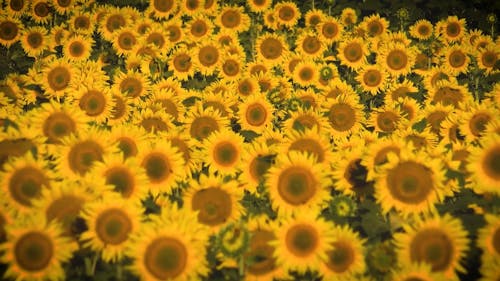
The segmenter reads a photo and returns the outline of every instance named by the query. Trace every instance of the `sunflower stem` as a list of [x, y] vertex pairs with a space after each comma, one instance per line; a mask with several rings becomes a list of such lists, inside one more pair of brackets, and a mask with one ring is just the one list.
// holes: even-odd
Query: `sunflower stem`
[[99, 253], [97, 251], [92, 258], [91, 263], [89, 264], [85, 263], [86, 265], [85, 269], [86, 271], [86, 275], [89, 276], [94, 276], [96, 265], [99, 257]]
[[478, 90], [479, 84], [479, 78], [480, 77], [476, 76], [475, 81], [475, 88], [474, 93], [476, 101], [479, 102], [479, 94]]
[[118, 262], [117, 265], [116, 269], [117, 271], [117, 280], [123, 280], [123, 267], [121, 262]]
[[244, 269], [245, 265], [244, 262], [244, 258], [242, 255], [239, 259], [239, 274], [242, 278], [244, 275]]

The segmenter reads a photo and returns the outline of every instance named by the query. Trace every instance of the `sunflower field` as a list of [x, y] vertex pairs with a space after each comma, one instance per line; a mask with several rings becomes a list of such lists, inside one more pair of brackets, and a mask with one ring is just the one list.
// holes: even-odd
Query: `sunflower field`
[[417, 281], [500, 280], [500, 70], [499, 1], [462, 1], [232, 0], [2, 0], [0, 18], [0, 275], [2, 280], [194, 280]]

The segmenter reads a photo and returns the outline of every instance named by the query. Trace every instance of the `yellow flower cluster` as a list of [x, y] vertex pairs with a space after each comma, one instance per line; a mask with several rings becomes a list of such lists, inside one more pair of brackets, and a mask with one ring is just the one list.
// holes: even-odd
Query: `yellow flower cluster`
[[[306, 276], [328, 280], [456, 280], [469, 268], [464, 264], [473, 237], [457, 215], [442, 211], [462, 193], [496, 203], [500, 193], [500, 85], [494, 77], [499, 74], [500, 38], [467, 27], [466, 20], [452, 15], [433, 23], [423, 18], [401, 29], [391, 26], [390, 19], [374, 14], [363, 17], [351, 7], [334, 13], [314, 8], [305, 11], [298, 1], [247, 0], [238, 5], [216, 0], [142, 0], [140, 7], [104, 5], [92, 0], [5, 0], [0, 13], [0, 46], [11, 60], [29, 59], [33, 63], [25, 73], [9, 73], [0, 83], [0, 259], [3, 278], [17, 280], [57, 280], [95, 274], [103, 264], [116, 267], [117, 277], [145, 280], [205, 280], [236, 267], [241, 280], [287, 280]], [[474, 241], [481, 250], [481, 270], [485, 280], [498, 280], [500, 269], [500, 206], [485, 208], [481, 204], [468, 207], [484, 220]], [[349, 221], [340, 222], [328, 211], [340, 196], [349, 197]], [[391, 270], [383, 270], [383, 256], [373, 251], [381, 240], [395, 245]], [[391, 226], [377, 238], [362, 223], [373, 218]], [[354, 206], [373, 203], [369, 213]]]

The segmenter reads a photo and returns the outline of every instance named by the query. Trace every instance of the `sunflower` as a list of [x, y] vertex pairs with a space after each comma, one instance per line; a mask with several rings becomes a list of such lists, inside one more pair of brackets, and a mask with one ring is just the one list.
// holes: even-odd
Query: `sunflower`
[[0, 186], [2, 193], [6, 195], [8, 199], [7, 203], [15, 212], [23, 214], [29, 211], [32, 207], [32, 200], [40, 197], [43, 189], [50, 188], [55, 176], [48, 168], [48, 164], [46, 160], [35, 158], [30, 151], [19, 157], [9, 158], [7, 162], [2, 164], [2, 171], [0, 171]]
[[52, 15], [49, 2], [46, 0], [36, 0], [31, 3], [29, 14], [34, 21], [38, 24], [46, 24], [51, 20], [52, 16]]
[[403, 227], [405, 232], [393, 234], [399, 258], [399, 262], [402, 266], [407, 265], [425, 262], [431, 266], [431, 271], [435, 273], [442, 273], [448, 279], [458, 279], [455, 272], [466, 272], [460, 263], [465, 256], [468, 246], [469, 241], [467, 237], [468, 233], [464, 228], [460, 220], [446, 213], [443, 217], [436, 215], [431, 217], [427, 217], [422, 220], [418, 219], [413, 225], [404, 223]]
[[219, 130], [208, 136], [203, 142], [203, 149], [200, 156], [208, 167], [210, 173], [216, 173], [223, 175], [234, 175], [237, 171], [237, 167], [240, 165], [243, 145], [244, 140], [242, 136], [229, 130]]
[[371, 184], [367, 184], [367, 180], [365, 178], [365, 174], [367, 169], [362, 162], [364, 158], [365, 149], [357, 149], [357, 147], [364, 147], [366, 143], [358, 141], [357, 146], [342, 148], [338, 150], [335, 161], [331, 163], [332, 173], [333, 187], [337, 190], [348, 196], [355, 196], [363, 199], [368, 193], [372, 194], [373, 190]]
[[385, 45], [380, 51], [376, 58], [376, 63], [386, 69], [388, 73], [394, 76], [410, 74], [411, 70], [415, 63], [415, 51], [412, 47], [408, 47], [401, 43], [396, 42]]
[[424, 263], [410, 263], [412, 264], [406, 265], [399, 269], [392, 272], [392, 280], [397, 281], [413, 281], [411, 280], [420, 281], [429, 281], [442, 280], [446, 280], [445, 276], [439, 272], [432, 272], [430, 264]]
[[77, 0], [52, 0], [52, 6], [58, 14], [63, 15], [69, 14], [72, 11], [76, 5]]
[[361, 89], [366, 92], [368, 92], [372, 95], [375, 95], [381, 91], [384, 90], [388, 81], [388, 77], [387, 73], [383, 68], [376, 65], [366, 65], [359, 70], [356, 79], [361, 85]]
[[262, 13], [269, 10], [272, 5], [272, 0], [247, 0], [246, 3], [251, 12], [258, 13]]
[[138, 125], [144, 128], [147, 132], [151, 132], [152, 134], [156, 134], [159, 132], [171, 130], [174, 126], [171, 119], [169, 114], [165, 113], [165, 111], [161, 108], [147, 107], [145, 108], [138, 108], [136, 112], [134, 112], [133, 117], [131, 121], [132, 124]]
[[141, 148], [145, 147], [146, 143], [150, 136], [144, 128], [136, 126], [129, 124], [122, 124], [124, 125], [112, 126], [109, 136], [110, 142], [116, 145], [122, 154], [124, 159], [133, 158], [139, 154]]
[[276, 259], [273, 255], [275, 247], [270, 245], [274, 239], [276, 241], [276, 236], [273, 229], [274, 223], [265, 216], [251, 217], [248, 222], [248, 229], [250, 233], [250, 238], [248, 250], [244, 255], [245, 260], [251, 261], [249, 265], [246, 267], [245, 277], [248, 281], [271, 280], [275, 280], [272, 278], [277, 278], [284, 277], [285, 273], [281, 267], [277, 266]]
[[114, 192], [121, 195], [122, 198], [133, 204], [138, 204], [147, 197], [147, 190], [148, 178], [145, 169], [143, 168], [135, 157], [123, 158], [123, 153], [112, 153], [104, 156], [102, 161], [95, 164], [85, 177], [90, 181], [95, 181], [95, 179], [103, 180], [104, 184], [109, 185]]
[[250, 28], [250, 18], [244, 11], [243, 7], [233, 6], [226, 6], [221, 8], [216, 18], [216, 23], [220, 28], [220, 32], [226, 33], [233, 32], [240, 33], [246, 31]]
[[286, 132], [290, 132], [293, 130], [300, 131], [306, 129], [315, 129], [320, 134], [326, 133], [326, 131], [328, 128], [328, 122], [319, 109], [308, 108], [306, 109], [299, 107], [296, 111], [292, 111], [289, 118], [282, 122], [283, 126], [283, 130]]
[[467, 159], [468, 163], [466, 168], [469, 173], [470, 171], [470, 180], [474, 183], [473, 188], [476, 193], [482, 194], [488, 192], [496, 194], [500, 193], [498, 187], [500, 183], [500, 172], [498, 163], [500, 158], [500, 138], [494, 134], [487, 135], [480, 139], [480, 146], [472, 147], [470, 149], [470, 154]]
[[211, 175], [207, 176], [203, 174], [196, 180], [190, 180], [189, 187], [183, 195], [183, 201], [187, 209], [194, 211], [198, 213], [197, 218], [198, 223], [209, 226], [213, 234], [229, 223], [237, 221], [243, 213], [243, 208], [239, 202], [243, 197], [243, 191], [238, 185], [237, 180], [224, 180], [221, 175]]
[[321, 218], [318, 218], [317, 214], [314, 210], [297, 213], [294, 217], [288, 216], [282, 219], [281, 225], [276, 224], [274, 231], [277, 239], [269, 242], [270, 246], [275, 247], [273, 255], [278, 266], [282, 267], [285, 272], [295, 271], [302, 275], [307, 271], [314, 271], [318, 269], [322, 261], [326, 259], [328, 255], [327, 253], [332, 250], [334, 240], [334, 225]]
[[333, 43], [338, 41], [342, 38], [345, 27], [339, 22], [339, 20], [333, 17], [327, 17], [316, 26], [316, 31], [320, 40], [320, 41], [324, 42], [327, 46]]
[[301, 32], [297, 37], [296, 42], [295, 40], [296, 49], [295, 51], [304, 58], [316, 59], [322, 56], [327, 46], [320, 40], [321, 38], [316, 34], [312, 32]]
[[198, 67], [198, 71], [200, 71], [202, 75], [208, 76], [212, 74], [219, 69], [219, 64], [222, 57], [222, 53], [220, 52], [219, 48], [215, 42], [209, 40], [205, 40], [200, 44], [195, 47], [194, 52], [195, 53], [194, 58]]
[[180, 81], [186, 81], [189, 77], [193, 76], [197, 68], [196, 62], [193, 58], [193, 54], [186, 48], [179, 48], [175, 50], [168, 61], [168, 67], [173, 71], [173, 75]]
[[243, 186], [244, 189], [255, 194], [259, 185], [264, 182], [266, 173], [272, 165], [272, 161], [276, 155], [269, 146], [264, 143], [250, 142], [252, 143], [244, 143], [243, 146], [242, 160], [238, 169], [242, 171], [238, 179]]
[[492, 262], [484, 264], [484, 262], [482, 265], [480, 271], [482, 278], [478, 280], [480, 281], [485, 281], [498, 280], [500, 277], [500, 270], [499, 272], [500, 264], [500, 260], [492, 260]]
[[143, 211], [137, 204], [132, 204], [115, 194], [109, 194], [104, 196], [101, 200], [86, 203], [82, 212], [82, 217], [89, 228], [81, 234], [80, 239], [83, 243], [83, 246], [100, 253], [103, 260], [107, 262], [114, 262], [121, 261], [124, 257], [125, 250], [131, 238], [138, 230], [140, 226], [140, 218]]
[[312, 155], [317, 163], [322, 163], [326, 164], [331, 162], [333, 159], [333, 150], [330, 144], [329, 140], [326, 136], [319, 133], [316, 128], [309, 129], [305, 128], [299, 131], [295, 130], [290, 131], [285, 134], [285, 141], [281, 145], [280, 153], [286, 154], [291, 151], [297, 151]]
[[298, 21], [301, 17], [301, 13], [295, 2], [285, 1], [283, 2], [277, 3], [274, 7], [275, 18], [279, 26], [283, 26], [290, 29], [296, 27]]
[[452, 81], [445, 80], [441, 80], [437, 83], [435, 88], [429, 92], [429, 98], [432, 104], [440, 103], [444, 105], [451, 105], [455, 108], [459, 108], [462, 106], [473, 102], [473, 95], [469, 92], [468, 88], [464, 85], [459, 84], [457, 80], [452, 78]]
[[119, 72], [115, 75], [113, 79], [114, 81], [113, 90], [131, 98], [135, 100], [139, 100], [139, 98], [143, 97], [148, 95], [150, 91], [150, 82], [145, 76], [138, 72], [134, 71], [130, 71], [128, 72]]
[[443, 66], [433, 66], [427, 70], [422, 76], [423, 76], [423, 84], [424, 88], [428, 91], [432, 91], [436, 89], [438, 85], [439, 82], [447, 81], [449, 82], [454, 80], [454, 77], [448, 74], [445, 70]]
[[366, 152], [362, 157], [361, 164], [367, 168], [367, 180], [371, 181], [377, 176], [380, 171], [381, 165], [385, 164], [388, 160], [387, 156], [390, 152], [399, 157], [399, 154], [405, 145], [404, 143], [397, 139], [391, 136], [387, 137], [376, 138], [376, 140], [368, 145]]
[[467, 32], [466, 27], [466, 23], [465, 19], [460, 19], [456, 16], [449, 16], [444, 20], [439, 21], [436, 25], [436, 31], [440, 34], [439, 38], [447, 43], [457, 42], [462, 40]]
[[265, 127], [270, 126], [273, 119], [274, 109], [272, 105], [265, 97], [260, 94], [255, 94], [244, 98], [243, 102], [240, 103], [238, 107], [238, 118], [241, 125], [241, 130], [249, 130], [257, 133], [261, 133]]
[[381, 18], [379, 14], [372, 14], [372, 15], [365, 17], [361, 23], [360, 24], [365, 31], [366, 31], [368, 36], [371, 37], [380, 37], [384, 35], [388, 32], [388, 28], [389, 24], [388, 20], [383, 17], [382, 16]]
[[193, 17], [203, 12], [205, 0], [182, 0], [180, 4], [180, 11], [181, 15], [185, 15]]
[[150, 142], [150, 145], [141, 149], [139, 154], [136, 157], [141, 167], [145, 170], [149, 185], [149, 192], [155, 196], [164, 192], [170, 193], [178, 180], [180, 180], [183, 175], [183, 157], [176, 147], [173, 146], [171, 142], [161, 139], [157, 139]]
[[302, 61], [297, 64], [294, 69], [292, 75], [293, 81], [302, 87], [308, 87], [313, 85], [317, 82], [319, 78], [319, 74], [318, 67], [311, 59], [306, 61]]
[[331, 98], [323, 105], [324, 115], [328, 120], [330, 135], [335, 139], [346, 137], [359, 131], [362, 126], [364, 119], [362, 112], [362, 108], [357, 99], [357, 95], [341, 94], [335, 98]]
[[486, 74], [491, 74], [495, 70], [499, 60], [500, 55], [500, 51], [498, 49], [495, 44], [490, 44], [476, 52], [476, 58], [479, 68], [484, 70]]
[[401, 109], [397, 107], [388, 105], [389, 106], [384, 106], [379, 108], [375, 108], [371, 113], [367, 123], [372, 127], [373, 127], [376, 132], [390, 134], [397, 130], [398, 128], [402, 126], [403, 119], [402, 118], [404, 115]]
[[283, 36], [278, 35], [273, 33], [262, 33], [257, 39], [256, 45], [257, 55], [257, 60], [265, 63], [266, 67], [270, 67], [281, 64], [287, 55], [289, 51], [289, 47], [286, 42]]
[[387, 104], [391, 102], [395, 102], [399, 100], [399, 98], [412, 97], [419, 91], [418, 89], [411, 80], [405, 78], [402, 82], [396, 81], [397, 82], [392, 82], [392, 84], [388, 83], [389, 84], [386, 91], [385, 99], [385, 103]]
[[40, 197], [32, 201], [33, 205], [33, 211], [45, 214], [45, 218], [47, 222], [57, 221], [62, 227], [62, 235], [75, 238], [79, 235], [79, 230], [77, 227], [80, 211], [81, 211], [85, 203], [93, 199], [93, 196], [84, 190], [82, 185], [68, 180], [61, 181], [54, 181], [49, 188], [43, 189]]
[[97, 123], [102, 123], [106, 121], [111, 115], [112, 105], [111, 95], [109, 87], [103, 86], [105, 87], [99, 87], [83, 88], [75, 94], [75, 104], [77, 104], [80, 110], [91, 120]]
[[399, 157], [389, 152], [387, 155], [387, 162], [381, 166], [378, 174], [375, 179], [375, 197], [382, 207], [383, 212], [388, 213], [393, 207], [404, 216], [407, 217], [414, 214], [427, 213], [435, 210], [434, 204], [441, 201], [448, 192], [445, 188], [444, 184], [445, 174], [444, 166], [441, 159], [437, 158], [432, 158], [422, 151], [417, 154], [410, 150], [410, 148], [399, 150]]
[[409, 35], [419, 40], [427, 40], [431, 38], [434, 32], [432, 23], [429, 21], [425, 19], [421, 19], [416, 22], [411, 26], [409, 28]]
[[467, 142], [472, 142], [484, 135], [487, 124], [498, 118], [500, 116], [500, 112], [496, 109], [491, 104], [484, 102], [480, 104], [471, 102], [464, 105], [464, 108], [461, 114], [461, 123], [459, 126], [460, 132], [464, 135]]
[[26, 54], [31, 57], [37, 57], [41, 56], [43, 52], [49, 48], [50, 44], [50, 38], [47, 33], [47, 30], [43, 27], [39, 26], [30, 27], [25, 29], [22, 33], [20, 40], [21, 40], [21, 44]]
[[305, 24], [306, 27], [309, 27], [314, 28], [321, 23], [327, 18], [327, 16], [322, 10], [314, 8], [306, 12], [304, 16]]
[[160, 136], [171, 143], [173, 147], [177, 149], [181, 154], [184, 161], [184, 170], [185, 174], [184, 179], [187, 179], [191, 177], [192, 173], [200, 169], [200, 159], [196, 159], [195, 155], [194, 148], [196, 141], [190, 138], [189, 134], [185, 128], [181, 127], [177, 127], [177, 128], [161, 134]]
[[326, 252], [327, 258], [320, 264], [319, 273], [323, 276], [324, 280], [347, 280], [351, 277], [361, 275], [365, 272], [366, 267], [364, 259], [364, 240], [359, 238], [359, 234], [347, 226], [336, 226], [333, 230], [332, 236], [331, 249]]
[[167, 38], [168, 42], [172, 44], [172, 45], [182, 41], [184, 38], [184, 32], [182, 28], [180, 23], [174, 20], [170, 20], [165, 24], [163, 28], [164, 28]]
[[79, 135], [72, 134], [62, 139], [61, 149], [55, 152], [57, 167], [57, 171], [63, 174], [70, 179], [78, 179], [90, 171], [96, 161], [102, 161], [105, 154], [113, 152], [114, 148], [110, 147], [109, 141], [105, 141], [107, 138], [107, 133], [96, 127], [90, 127], [77, 133]]
[[174, 0], [154, 0], [149, 2], [149, 6], [146, 12], [149, 14], [152, 14], [154, 18], [159, 19], [166, 19], [173, 15], [177, 13], [178, 6], [178, 2]]
[[84, 11], [80, 9], [76, 9], [78, 10], [74, 11], [70, 19], [69, 20], [68, 28], [69, 30], [78, 34], [86, 36], [90, 35], [94, 32], [96, 23], [95, 22], [89, 14]]
[[389, 107], [392, 107], [397, 108], [400, 110], [403, 115], [405, 119], [406, 125], [409, 126], [410, 124], [414, 124], [417, 120], [417, 116], [419, 115], [422, 110], [420, 105], [417, 100], [409, 97], [404, 97], [406, 98], [400, 98], [395, 102], [391, 101], [385, 104]]
[[500, 217], [490, 214], [486, 214], [485, 217], [486, 221], [486, 225], [480, 229], [479, 228], [477, 242], [478, 246], [482, 249], [483, 253], [481, 257], [482, 265], [485, 266], [490, 263], [494, 261], [500, 261], [500, 242], [499, 244], [500, 236]]
[[351, 38], [346, 38], [340, 42], [338, 49], [338, 57], [342, 65], [345, 65], [352, 69], [356, 70], [360, 68], [367, 63], [366, 57], [368, 56], [369, 52], [368, 48], [365, 43], [361, 38], [355, 37], [349, 37]]
[[20, 40], [22, 30], [24, 30], [22, 23], [16, 18], [3, 15], [0, 18], [0, 44], [8, 48], [8, 47]]
[[244, 75], [235, 83], [237, 83], [236, 88], [237, 93], [240, 98], [242, 98], [254, 95], [258, 95], [260, 94], [260, 90], [258, 82], [250, 76], [248, 75]]
[[78, 245], [69, 238], [62, 235], [62, 230], [59, 224], [54, 222], [48, 223], [40, 213], [35, 213], [6, 227], [8, 241], [0, 245], [0, 260], [8, 266], [3, 277], [11, 279], [22, 280], [61, 280], [65, 278], [65, 273], [62, 264], [70, 260], [74, 252], [78, 249]]
[[74, 35], [67, 39], [64, 43], [63, 47], [63, 51], [64, 57], [71, 61], [83, 61], [87, 60], [90, 56], [92, 50], [93, 40], [92, 38], [81, 35]]
[[264, 184], [269, 192], [272, 206], [281, 216], [296, 213], [301, 213], [306, 210], [311, 209], [317, 209], [328, 196], [328, 192], [326, 188], [328, 183], [326, 176], [325, 165], [317, 162], [316, 158], [303, 152], [295, 151], [291, 151], [286, 154], [280, 154], [276, 159], [276, 163], [268, 170]]
[[132, 263], [128, 268], [132, 273], [144, 280], [195, 280], [208, 275], [209, 269], [205, 258], [207, 245], [209, 236], [206, 230], [199, 227], [191, 218], [180, 211], [173, 212], [169, 210], [168, 214], [177, 213], [181, 213], [178, 215], [173, 215], [174, 219], [159, 219], [153, 222], [143, 223], [139, 231], [131, 237], [125, 252], [126, 256], [132, 259]]
[[212, 133], [220, 130], [229, 125], [229, 119], [222, 116], [218, 111], [211, 108], [204, 108], [198, 105], [188, 111], [187, 116], [180, 121], [186, 124], [185, 126], [189, 133], [190, 137], [197, 140], [201, 142], [205, 139]]
[[73, 66], [65, 59], [54, 59], [45, 66], [42, 70], [42, 77], [41, 86], [46, 96], [60, 99], [72, 91], [75, 86], [72, 79], [75, 79], [75, 71]]
[[41, 104], [40, 107], [32, 111], [30, 117], [30, 126], [39, 136], [43, 136], [46, 140], [44, 141], [49, 144], [60, 144], [63, 137], [68, 136], [73, 133], [76, 133], [82, 129], [89, 119], [80, 111], [70, 103], [59, 103], [52, 100], [50, 102]]
[[469, 65], [470, 61], [469, 52], [464, 46], [456, 45], [446, 47], [443, 51], [444, 57], [444, 61], [443, 66], [445, 71], [451, 75], [455, 76], [463, 73], [467, 72]]
[[219, 73], [222, 78], [228, 81], [235, 81], [239, 79], [245, 71], [245, 66], [244, 62], [240, 56], [236, 55], [227, 55], [221, 59], [220, 65], [220, 69]]
[[143, 107], [148, 107], [154, 109], [158, 107], [163, 110], [166, 114], [170, 115], [174, 122], [179, 120], [179, 118], [185, 114], [185, 108], [181, 101], [182, 97], [177, 93], [175, 93], [173, 89], [163, 88], [158, 90], [156, 86], [153, 86], [151, 92], [153, 93], [151, 97], [146, 101], [146, 105]]
[[19, 0], [7, 0], [5, 4], [5, 8], [6, 14], [11, 16], [14, 18], [19, 18], [25, 14], [27, 9], [28, 9], [30, 3], [29, 1]]
[[102, 17], [98, 25], [98, 32], [102, 35], [104, 39], [112, 43], [116, 37], [114, 32], [120, 29], [125, 28], [130, 25], [131, 21], [130, 16], [123, 12], [120, 8], [116, 7], [107, 6], [105, 14]]
[[357, 19], [357, 14], [355, 10], [349, 7], [345, 8], [344, 8], [341, 13], [340, 18], [341, 23], [346, 26], [351, 26], [355, 24], [356, 24], [358, 17]]
[[132, 28], [128, 27], [123, 27], [116, 30], [112, 33], [113, 38], [112, 39], [112, 45], [114, 49], [119, 56], [124, 56], [126, 57], [131, 54], [134, 48], [138, 43], [139, 39], [139, 35]]
[[[129, 118], [132, 112], [132, 104], [133, 100], [132, 98], [120, 93], [112, 94], [113, 106], [111, 110], [112, 113], [107, 122], [108, 125], [112, 126], [120, 124], [124, 124]], [[113, 87], [111, 91], [113, 92]]]
[[214, 26], [211, 20], [206, 16], [200, 14], [190, 19], [186, 24], [186, 28], [185, 32], [187, 36], [189, 42], [202, 42], [210, 38], [211, 38], [213, 32]]

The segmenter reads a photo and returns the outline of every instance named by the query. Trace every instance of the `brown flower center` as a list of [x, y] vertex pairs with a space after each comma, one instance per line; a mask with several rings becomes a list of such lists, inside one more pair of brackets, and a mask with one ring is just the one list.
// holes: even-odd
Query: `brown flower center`
[[226, 222], [229, 218], [233, 212], [232, 207], [232, 199], [230, 195], [225, 191], [218, 188], [212, 187], [208, 187], [210, 188], [203, 189], [196, 192], [192, 198], [192, 209], [195, 211], [199, 211], [198, 216], [198, 220], [199, 222], [210, 226], [214, 226]]
[[500, 145], [497, 145], [485, 151], [486, 154], [482, 162], [482, 167], [484, 172], [489, 178], [494, 180], [495, 181], [500, 181]]
[[90, 169], [95, 161], [101, 161], [104, 151], [100, 144], [92, 140], [86, 140], [75, 144], [71, 147], [69, 152], [67, 156], [70, 168], [73, 172], [82, 175], [86, 174]]
[[356, 42], [352, 42], [345, 46], [344, 51], [343, 49], [344, 57], [350, 62], [356, 62], [362, 59], [363, 54], [361, 45], [360, 44]]
[[31, 231], [21, 236], [14, 245], [13, 253], [16, 264], [24, 271], [35, 272], [47, 270], [54, 257], [55, 253], [54, 245], [52, 239], [45, 234], [37, 231]]
[[146, 170], [146, 174], [151, 182], [155, 183], [159, 183], [164, 181], [169, 178], [172, 173], [173, 173], [171, 165], [169, 160], [164, 154], [157, 152], [153, 152], [144, 157], [141, 166]]
[[141, 81], [137, 78], [133, 77], [126, 77], [121, 81], [119, 85], [120, 91], [130, 97], [135, 98], [139, 97], [141, 94], [143, 90], [143, 85]]
[[417, 233], [410, 242], [410, 257], [412, 262], [424, 262], [430, 264], [432, 268], [432, 271], [444, 271], [452, 264], [455, 249], [454, 248], [453, 243], [447, 233], [438, 228], [428, 228], [417, 231]]
[[199, 60], [202, 65], [206, 67], [210, 67], [216, 64], [219, 59], [219, 52], [216, 47], [212, 46], [208, 45], [210, 46], [204, 46], [199, 50], [198, 55]]
[[239, 149], [234, 143], [227, 141], [220, 141], [220, 142], [216, 144], [213, 150], [213, 158], [215, 162], [219, 165], [226, 167], [228, 167], [232, 166], [236, 163], [239, 158], [240, 154]]
[[292, 205], [297, 205], [306, 204], [316, 193], [318, 184], [314, 176], [311, 171], [305, 168], [298, 166], [292, 166], [285, 169], [279, 174], [278, 183], [277, 189], [279, 194], [283, 200]]
[[273, 60], [277, 59], [282, 55], [284, 47], [282, 45], [280, 41], [280, 40], [270, 37], [263, 40], [261, 45], [260, 46], [260, 52], [264, 57], [266, 59]]
[[183, 273], [187, 267], [188, 259], [188, 253], [186, 247], [182, 242], [175, 238], [166, 236], [167, 237], [160, 237], [152, 241], [147, 247], [144, 254], [144, 264], [149, 273], [153, 275], [156, 279], [161, 280], [174, 279]]
[[305, 257], [309, 256], [314, 253], [319, 243], [319, 234], [315, 228], [307, 224], [298, 224], [293, 226], [287, 231], [285, 239], [285, 243], [288, 250], [294, 255], [300, 257]]
[[235, 28], [239, 26], [241, 22], [241, 17], [240, 13], [236, 10], [228, 10], [224, 12], [221, 17], [221, 22], [224, 27], [229, 28]]
[[395, 70], [400, 70], [404, 68], [408, 65], [408, 57], [405, 51], [397, 49], [389, 52], [386, 59], [386, 64], [390, 69]]
[[67, 67], [63, 66], [56, 66], [50, 70], [47, 76], [48, 82], [49, 87], [53, 90], [56, 91], [61, 91], [67, 88], [69, 84], [71, 79], [71, 75], [70, 71]]
[[381, 131], [386, 132], [391, 132], [395, 130], [400, 117], [395, 113], [390, 111], [386, 111], [384, 112], [380, 112], [377, 116], [376, 120], [377, 124]]
[[409, 204], [419, 204], [427, 199], [434, 188], [433, 173], [425, 166], [419, 163], [412, 161], [408, 161], [400, 163], [389, 171], [387, 175], [387, 187], [392, 196], [397, 200]]
[[316, 54], [321, 48], [321, 43], [317, 37], [315, 36], [306, 36], [306, 37], [303, 41], [302, 45], [302, 49], [303, 49], [305, 53], [310, 54]]
[[56, 220], [62, 224], [64, 231], [64, 235], [71, 236], [77, 233], [73, 229], [73, 225], [78, 217], [83, 205], [85, 201], [83, 198], [73, 195], [67, 194], [60, 197], [51, 202], [46, 211], [46, 217], [48, 221]]
[[134, 176], [132, 171], [125, 167], [114, 167], [109, 169], [104, 172], [104, 176], [106, 181], [106, 184], [114, 186], [114, 190], [120, 193], [124, 198], [129, 198], [136, 189], [137, 188], [135, 184]]
[[13, 40], [19, 33], [19, 29], [16, 23], [12, 21], [6, 20], [5, 20], [0, 23], [0, 39], [2, 39], [8, 41]]
[[80, 109], [81, 109], [86, 112], [87, 115], [93, 117], [97, 116], [104, 112], [106, 104], [106, 100], [104, 95], [101, 91], [95, 90], [91, 90], [86, 93], [80, 98], [79, 105]]
[[104, 211], [97, 216], [95, 224], [95, 229], [96, 233], [100, 240], [104, 242], [104, 244], [118, 245], [121, 244], [127, 240], [132, 229], [132, 222], [128, 214], [122, 210], [117, 208], [111, 208]]
[[328, 117], [330, 124], [332, 128], [338, 131], [347, 131], [351, 129], [357, 122], [356, 118], [355, 109], [350, 106], [350, 105], [342, 103], [338, 103], [333, 105], [332, 105], [328, 113]]
[[304, 152], [314, 155], [316, 157], [316, 161], [319, 163], [323, 162], [325, 159], [325, 151], [321, 144], [316, 140], [312, 138], [303, 137], [305, 138], [300, 138], [296, 140], [291, 143], [288, 149], [290, 151], [292, 150]]
[[153, 2], [153, 6], [154, 10], [158, 11], [162, 13], [167, 13], [173, 9], [174, 4], [174, 0], [154, 0]]
[[60, 143], [61, 138], [75, 132], [76, 128], [75, 122], [70, 116], [63, 112], [54, 112], [44, 121], [43, 126], [43, 132], [46, 137], [49, 143]]
[[355, 260], [355, 251], [352, 247], [351, 243], [349, 241], [345, 241], [339, 240], [339, 241], [332, 243], [333, 249], [327, 252], [328, 258], [326, 264], [328, 268], [336, 273], [340, 274], [346, 272], [353, 264]]
[[247, 269], [250, 274], [255, 275], [263, 275], [272, 271], [276, 268], [276, 261], [274, 257], [273, 258], [274, 247], [269, 245], [269, 242], [276, 239], [276, 238], [273, 232], [264, 230], [256, 230], [252, 232], [250, 242], [249, 251], [244, 255], [250, 259], [255, 260], [255, 262], [250, 264]]
[[31, 206], [31, 200], [40, 196], [41, 192], [43, 186], [50, 187], [49, 181], [41, 170], [35, 167], [27, 166], [16, 170], [12, 175], [8, 183], [8, 188], [11, 195], [14, 200], [19, 203], [25, 206]]
[[249, 105], [246, 111], [245, 116], [247, 122], [252, 126], [260, 126], [264, 124], [266, 120], [268, 114], [266, 108], [262, 105], [258, 103], [254, 103], [254, 104]]

